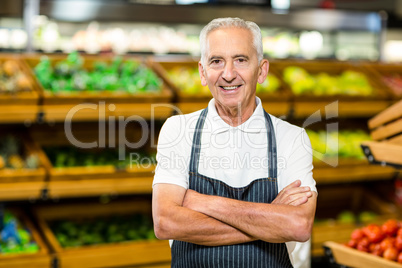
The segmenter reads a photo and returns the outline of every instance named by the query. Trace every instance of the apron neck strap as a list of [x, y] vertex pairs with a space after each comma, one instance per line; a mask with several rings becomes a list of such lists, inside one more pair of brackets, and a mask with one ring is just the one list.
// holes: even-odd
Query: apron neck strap
[[201, 113], [199, 117], [196, 125], [194, 134], [193, 139], [191, 154], [190, 160], [189, 171], [193, 173], [198, 173], [198, 164], [200, 155], [201, 145], [201, 140], [202, 132], [205, 120], [208, 112], [208, 108], [205, 108]]
[[268, 177], [272, 179], [277, 178], [277, 147], [275, 134], [274, 129], [271, 118], [270, 117], [268, 113], [264, 110], [264, 114], [265, 118], [267, 132], [268, 144], [268, 162], [269, 160]]

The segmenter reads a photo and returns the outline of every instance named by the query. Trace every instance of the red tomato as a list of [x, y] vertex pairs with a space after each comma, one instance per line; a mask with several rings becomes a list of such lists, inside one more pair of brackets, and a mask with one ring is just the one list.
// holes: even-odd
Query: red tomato
[[365, 235], [363, 231], [361, 230], [363, 229], [356, 229], [352, 232], [351, 237], [351, 239], [358, 241], [362, 239]]
[[357, 244], [357, 241], [353, 239], [351, 239], [351, 241], [350, 239], [346, 245], [347, 246], [352, 248], [356, 248]]
[[381, 229], [381, 227], [375, 224], [369, 224], [369, 225], [363, 228], [363, 230], [364, 234], [368, 237], [369, 241], [373, 243], [377, 243], [381, 241], [385, 236]]
[[381, 253], [384, 251], [381, 248], [381, 247], [380, 243], [373, 243], [369, 245], [369, 251], [373, 253], [373, 252], [377, 251]]
[[382, 257], [383, 252], [380, 250], [376, 250], [370, 253], [374, 255], [377, 256]]
[[369, 252], [369, 251], [368, 247], [358, 243], [356, 247], [357, 250], [365, 252]]
[[400, 251], [402, 251], [402, 236], [397, 236], [395, 240], [394, 244], [397, 250], [398, 249]]
[[380, 243], [381, 248], [384, 252], [387, 248], [394, 247], [395, 239], [396, 238], [391, 237], [387, 237], [382, 241]]
[[402, 236], [402, 227], [400, 227], [397, 232], [397, 236]]
[[396, 248], [392, 247], [391, 247], [387, 249], [386, 249], [383, 254], [383, 257], [388, 260], [396, 261], [398, 257], [398, 250]]
[[391, 220], [387, 220], [381, 227], [382, 230], [385, 235], [394, 236], [397, 234], [399, 227], [399, 223], [398, 221], [394, 219], [389, 219]]
[[370, 241], [369, 241], [367, 237], [362, 238], [360, 241], [357, 242], [356, 249], [361, 250], [359, 251], [369, 252]]
[[401, 251], [398, 255], [397, 260], [398, 263], [402, 263], [402, 253]]

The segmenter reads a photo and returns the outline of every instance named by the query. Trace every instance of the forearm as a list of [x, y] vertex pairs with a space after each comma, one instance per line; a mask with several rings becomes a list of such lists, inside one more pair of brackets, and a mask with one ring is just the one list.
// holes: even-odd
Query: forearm
[[[192, 207], [196, 210], [234, 227], [255, 238], [269, 242], [276, 243], [292, 241], [306, 241], [310, 237], [314, 216], [316, 194], [314, 193], [305, 204], [298, 206], [247, 202], [215, 196], [200, 195], [199, 198], [202, 198], [202, 202], [198, 202], [199, 205]], [[302, 206], [311, 206], [314, 205], [314, 209], [308, 209], [313, 213], [306, 213]]]
[[241, 231], [225, 223], [201, 213], [182, 206], [181, 204], [169, 202], [164, 194], [164, 188], [154, 193], [153, 204], [154, 227], [156, 236], [160, 239], [173, 239], [208, 246], [212, 246], [227, 245], [243, 243], [255, 240], [255, 239]]

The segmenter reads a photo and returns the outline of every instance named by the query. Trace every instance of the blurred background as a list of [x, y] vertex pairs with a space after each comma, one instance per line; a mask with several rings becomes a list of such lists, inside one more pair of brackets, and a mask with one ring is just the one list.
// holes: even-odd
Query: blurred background
[[[167, 241], [158, 241], [153, 234], [151, 211], [151, 198], [158, 133], [165, 120], [172, 115], [192, 112], [205, 108], [211, 97], [208, 88], [201, 86], [197, 66], [200, 54], [198, 36], [203, 26], [216, 17], [238, 17], [256, 22], [262, 30], [264, 55], [270, 62], [270, 72], [266, 81], [257, 87], [257, 92], [267, 112], [306, 129], [313, 147], [315, 178], [319, 195], [315, 222], [306, 261], [294, 267], [396, 267], [402, 260], [402, 233], [401, 229], [402, 177], [400, 170], [402, 163], [402, 0], [114, 0], [1, 0], [0, 8], [0, 267], [170, 267], [170, 250]], [[343, 256], [339, 258], [334, 255], [342, 244], [349, 245]], [[359, 256], [354, 249], [371, 253], [370, 257]], [[355, 263], [343, 263], [347, 259]]]

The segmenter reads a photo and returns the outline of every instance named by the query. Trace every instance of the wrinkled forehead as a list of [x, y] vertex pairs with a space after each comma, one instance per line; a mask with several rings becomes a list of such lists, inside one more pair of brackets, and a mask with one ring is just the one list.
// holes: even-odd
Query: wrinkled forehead
[[252, 33], [248, 29], [237, 27], [228, 27], [226, 28], [221, 28], [215, 29], [208, 33], [206, 40], [206, 56], [208, 57], [210, 53], [217, 53], [217, 52], [226, 54], [229, 53], [235, 53], [240, 52], [244, 53], [247, 52], [251, 54], [256, 51], [253, 44], [253, 38]]

